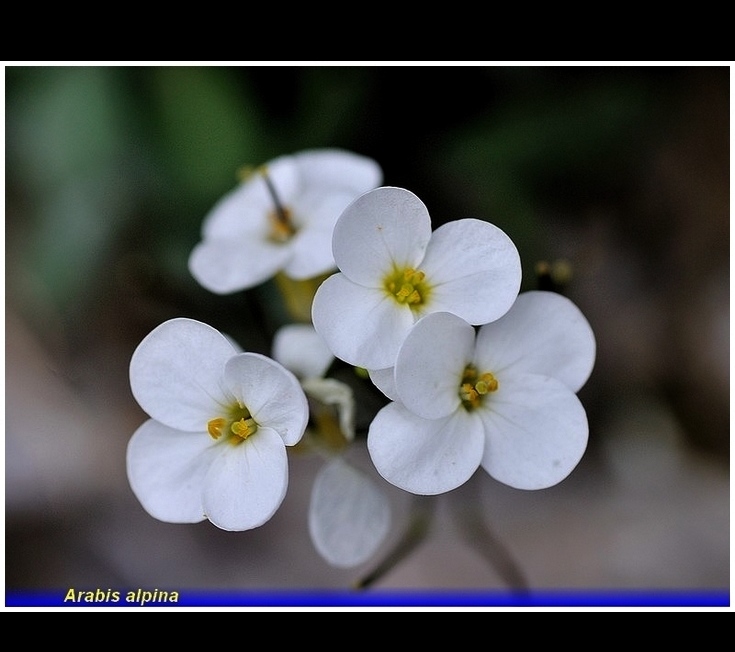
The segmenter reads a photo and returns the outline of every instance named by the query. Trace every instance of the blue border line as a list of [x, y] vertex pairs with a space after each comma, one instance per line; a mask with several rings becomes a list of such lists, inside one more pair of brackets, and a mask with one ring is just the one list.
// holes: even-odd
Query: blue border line
[[[264, 590], [215, 592], [197, 589], [161, 590], [149, 589], [147, 594], [135, 589], [87, 589], [75, 587], [77, 591], [85, 591], [83, 600], [66, 600], [68, 589], [38, 592], [30, 591], [5, 591], [5, 607], [253, 607], [534, 607], [730, 607], [730, 591], [720, 590], [683, 591], [679, 590], [587, 591], [534, 591], [527, 593], [516, 593], [504, 591], [441, 591], [437, 592], [396, 590], [364, 591], [291, 591]], [[128, 602], [129, 590], [134, 594]]]

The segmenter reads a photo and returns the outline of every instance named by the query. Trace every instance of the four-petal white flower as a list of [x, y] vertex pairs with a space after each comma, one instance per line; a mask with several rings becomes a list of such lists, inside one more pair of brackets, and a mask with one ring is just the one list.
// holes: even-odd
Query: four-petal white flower
[[495, 321], [508, 310], [517, 296], [521, 279], [521, 266], [518, 251], [508, 236], [496, 226], [478, 219], [468, 218], [445, 223], [433, 232], [427, 208], [416, 195], [402, 188], [382, 187], [366, 192], [346, 208], [335, 225], [333, 243], [334, 257], [340, 271], [324, 281], [313, 298], [312, 315], [314, 325], [337, 357], [356, 366], [378, 370], [392, 367], [403, 339], [417, 320], [432, 312], [447, 311], [477, 325]]
[[345, 207], [360, 194], [379, 185], [382, 179], [382, 170], [373, 159], [338, 149], [315, 149], [277, 158], [255, 171], [248, 179], [220, 199], [204, 219], [201, 242], [194, 247], [189, 258], [189, 271], [203, 287], [217, 294], [226, 294], [256, 286], [272, 277], [280, 271], [296, 281], [313, 278], [334, 270], [335, 266], [331, 245], [334, 224]]
[[368, 451], [379, 473], [389, 482], [409, 492], [429, 495], [447, 492], [465, 483], [480, 466], [498, 481], [519, 489], [543, 489], [559, 483], [575, 468], [587, 447], [588, 429], [586, 413], [576, 394], [588, 379], [595, 361], [596, 345], [591, 327], [575, 304], [563, 296], [551, 292], [533, 291], [520, 294], [510, 311], [501, 318], [476, 330], [459, 316], [444, 312], [427, 315], [415, 324], [398, 352], [392, 388], [400, 399], [385, 406], [374, 419], [368, 433]]
[[201, 322], [179, 317], [162, 323], [144, 338], [135, 350], [130, 363], [130, 381], [132, 393], [142, 408], [151, 418], [141, 425], [130, 440], [127, 450], [127, 473], [132, 490], [148, 513], [163, 522], [192, 523], [208, 519], [221, 529], [237, 531], [258, 527], [270, 519], [284, 500], [288, 484], [288, 464], [286, 448], [299, 442], [306, 428], [309, 413], [306, 397], [296, 377], [280, 364], [261, 354], [238, 351], [223, 334]]

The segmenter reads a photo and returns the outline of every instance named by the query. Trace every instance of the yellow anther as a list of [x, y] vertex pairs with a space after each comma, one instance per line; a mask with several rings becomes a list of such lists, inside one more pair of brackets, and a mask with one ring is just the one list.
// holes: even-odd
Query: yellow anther
[[213, 439], [217, 439], [221, 436], [223, 427], [224, 427], [227, 421], [223, 418], [216, 418], [210, 420], [207, 424], [207, 428], [208, 432]]
[[213, 439], [218, 440], [225, 434], [225, 440], [231, 443], [241, 443], [248, 437], [257, 431], [258, 425], [251, 415], [247, 408], [237, 402], [225, 408], [224, 412], [226, 416], [218, 417], [212, 419], [207, 422], [207, 430], [209, 434]]
[[398, 303], [407, 305], [412, 307], [421, 305], [426, 302], [430, 291], [430, 287], [425, 281], [425, 272], [411, 268], [400, 269], [395, 267], [384, 279], [384, 287], [387, 293], [391, 295]]
[[484, 395], [490, 392], [496, 391], [498, 387], [498, 383], [494, 376], [490, 373], [485, 373], [476, 384], [475, 388], [480, 395]]
[[417, 284], [424, 280], [425, 276], [425, 273], [419, 270], [414, 270], [409, 268], [405, 270], [404, 275], [404, 280], [412, 284]]
[[478, 393], [474, 387], [469, 383], [463, 383], [460, 389], [460, 396], [463, 401], [473, 402], [477, 400]]
[[478, 377], [478, 370], [472, 365], [467, 365], [464, 371], [460, 385], [459, 392], [459, 396], [464, 406], [468, 410], [472, 410], [480, 406], [484, 397], [489, 393], [497, 390], [499, 385], [497, 380], [493, 374], [489, 372], [484, 373]]
[[263, 179], [273, 204], [273, 210], [269, 211], [268, 218], [271, 226], [269, 237], [272, 241], [279, 243], [283, 243], [287, 241], [296, 233], [297, 229], [293, 222], [291, 212], [287, 206], [282, 202], [270, 177], [267, 165], [262, 165], [255, 167], [242, 167], [238, 173], [242, 181], [249, 181], [257, 174]]
[[232, 433], [245, 440], [257, 430], [257, 423], [251, 418], [246, 419], [242, 417], [240, 420], [232, 423], [231, 428]]
[[407, 302], [410, 296], [415, 292], [414, 286], [408, 283], [404, 283], [399, 291], [395, 295], [399, 302]]
[[293, 224], [291, 217], [291, 211], [285, 207], [279, 207], [280, 210], [269, 211], [268, 217], [271, 229], [269, 235], [270, 240], [277, 243], [284, 243], [290, 240], [295, 234], [297, 230]]

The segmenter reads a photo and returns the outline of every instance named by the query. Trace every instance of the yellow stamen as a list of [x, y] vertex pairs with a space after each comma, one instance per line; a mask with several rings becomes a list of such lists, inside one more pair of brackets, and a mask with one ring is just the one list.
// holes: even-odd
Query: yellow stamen
[[407, 305], [410, 307], [418, 307], [426, 302], [430, 293], [430, 287], [425, 280], [426, 276], [424, 272], [410, 268], [399, 269], [395, 268], [384, 278], [384, 287], [387, 293], [393, 297], [399, 304]]
[[207, 428], [208, 432], [212, 438], [216, 440], [220, 437], [222, 433], [222, 428], [226, 425], [226, 420], [220, 417], [212, 419], [207, 423]]
[[468, 365], [464, 370], [459, 390], [459, 395], [463, 405], [468, 411], [479, 407], [487, 394], [496, 391], [499, 385], [497, 380], [493, 374], [489, 372], [479, 375], [477, 369], [472, 365]]
[[468, 402], [472, 402], [476, 401], [478, 396], [478, 392], [472, 386], [470, 383], [463, 383], [460, 389], [460, 396], [462, 400]]
[[480, 380], [476, 383], [475, 388], [479, 394], [484, 395], [490, 392], [496, 391], [498, 387], [498, 383], [496, 378], [490, 373], [487, 373], [482, 376]]
[[257, 423], [251, 418], [242, 418], [238, 421], [232, 423], [231, 428], [232, 433], [243, 440], [247, 439], [252, 434], [257, 431]]
[[223, 434], [227, 435], [224, 439], [230, 443], [239, 444], [257, 431], [258, 425], [251, 415], [247, 408], [236, 402], [225, 409], [226, 416], [213, 418], [207, 422], [207, 430], [209, 434], [213, 439], [217, 440], [221, 438]]
[[255, 166], [247, 165], [241, 167], [237, 172], [237, 178], [242, 182], [250, 181], [256, 174], [261, 176], [265, 183], [269, 194], [273, 202], [273, 210], [269, 211], [268, 218], [270, 225], [269, 239], [274, 242], [279, 243], [284, 243], [291, 239], [297, 231], [291, 210], [281, 202], [280, 198], [268, 174], [268, 169], [266, 165]]
[[411, 295], [416, 292], [413, 286], [407, 283], [404, 283], [398, 292], [395, 293], [396, 299], [400, 302], [408, 302]]
[[258, 173], [262, 176], [274, 205], [274, 210], [268, 212], [268, 216], [271, 226], [270, 240], [279, 243], [284, 243], [291, 239], [297, 230], [293, 222], [293, 218], [291, 210], [283, 204], [268, 174], [267, 166], [263, 166], [258, 169]]
[[291, 211], [285, 207], [279, 207], [279, 210], [269, 211], [268, 216], [271, 229], [269, 235], [270, 240], [277, 243], [284, 243], [289, 241], [295, 234], [297, 230], [293, 224], [291, 217]]

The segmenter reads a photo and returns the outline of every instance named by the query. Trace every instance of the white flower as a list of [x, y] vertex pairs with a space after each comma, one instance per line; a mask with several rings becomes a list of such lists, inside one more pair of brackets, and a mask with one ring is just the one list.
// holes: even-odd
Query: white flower
[[355, 439], [355, 397], [350, 386], [336, 379], [323, 377], [335, 358], [311, 324], [289, 324], [280, 328], [274, 338], [273, 357], [299, 377], [312, 407], [312, 415], [317, 431], [312, 435], [323, 442], [322, 451], [328, 451], [333, 457], [318, 470], [312, 489], [308, 515], [309, 532], [316, 550], [332, 566], [343, 568], [356, 566], [368, 560], [385, 540], [389, 532], [391, 517], [391, 508], [387, 496], [366, 473], [354, 467], [345, 457], [346, 445]]
[[585, 411], [576, 394], [590, 376], [597, 348], [591, 327], [577, 307], [565, 297], [551, 292], [532, 291], [521, 294], [508, 314], [476, 331], [470, 324], [450, 313], [429, 314], [416, 324], [400, 349], [394, 371], [394, 389], [401, 401], [391, 402], [376, 415], [368, 434], [368, 450], [379, 473], [392, 484], [415, 494], [437, 494], [453, 490], [468, 480], [480, 466], [496, 480], [519, 489], [541, 489], [559, 483], [575, 468], [587, 447], [588, 425]]
[[360, 194], [380, 184], [383, 170], [372, 159], [338, 149], [315, 149], [277, 158], [260, 168], [247, 180], [223, 197], [204, 218], [201, 241], [190, 254], [189, 267], [194, 278], [205, 288], [215, 293], [225, 294], [252, 287], [266, 281], [280, 271], [294, 280], [309, 279], [332, 271], [335, 267], [331, 249], [332, 230], [337, 219], [345, 207]]
[[226, 337], [210, 326], [195, 320], [180, 318], [164, 322], [143, 339], [133, 354], [130, 365], [131, 390], [138, 403], [150, 417], [134, 434], [127, 448], [127, 471], [132, 490], [148, 513], [164, 522], [193, 523], [207, 519], [224, 530], [245, 530], [260, 526], [271, 518], [283, 501], [288, 485], [288, 465], [286, 447], [300, 442], [308, 421], [308, 402], [295, 376], [277, 362], [257, 353], [238, 352]]
[[311, 324], [295, 323], [285, 325], [279, 328], [273, 339], [272, 352], [274, 358], [301, 379], [324, 377], [335, 357]]
[[343, 457], [339, 456], [331, 460], [320, 469], [313, 485], [308, 516], [309, 532], [315, 547], [324, 559], [334, 566], [344, 568], [356, 566], [368, 560], [378, 549], [389, 533], [391, 521], [390, 505], [386, 496], [370, 477], [347, 462]]
[[520, 259], [516, 247], [504, 232], [488, 222], [470, 218], [449, 222], [432, 231], [430, 216], [425, 205], [412, 193], [402, 188], [382, 187], [363, 194], [347, 207], [334, 228], [333, 253], [340, 271], [324, 281], [317, 291], [312, 308], [313, 324], [336, 356], [353, 365], [378, 370], [393, 366], [400, 345], [413, 324], [424, 315], [440, 311], [453, 313], [476, 325], [494, 321], [509, 309], [518, 293], [521, 277]]

